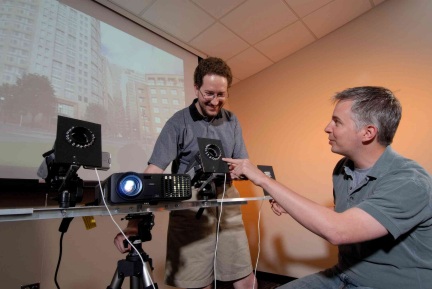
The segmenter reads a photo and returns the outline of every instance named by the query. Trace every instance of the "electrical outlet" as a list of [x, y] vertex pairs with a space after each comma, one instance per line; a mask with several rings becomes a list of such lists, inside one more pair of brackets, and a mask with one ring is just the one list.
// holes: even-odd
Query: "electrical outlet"
[[32, 283], [34, 284], [21, 285], [21, 289], [40, 289], [40, 283]]

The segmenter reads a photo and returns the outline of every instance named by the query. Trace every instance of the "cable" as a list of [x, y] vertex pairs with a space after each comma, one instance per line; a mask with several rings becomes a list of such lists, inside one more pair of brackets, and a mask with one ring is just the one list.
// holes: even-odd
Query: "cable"
[[145, 267], [145, 262], [142, 257], [138, 250], [136, 248], [130, 241], [116, 221], [114, 219], [111, 212], [110, 211], [107, 204], [106, 203], [105, 198], [105, 194], [103, 190], [99, 176], [96, 167], [95, 169], [96, 175], [98, 180], [99, 186], [102, 196], [102, 200], [113, 222], [117, 227], [122, 235], [123, 235], [125, 239], [129, 244], [135, 251], [139, 257], [142, 262], [143, 266], [143, 273], [146, 272], [147, 272], [148, 275], [147, 276], [149, 279], [152, 285], [153, 289], [156, 289], [153, 281], [150, 275], [147, 271]]
[[62, 257], [62, 246], [64, 234], [66, 233], [70, 224], [73, 219], [73, 217], [65, 217], [67, 218], [63, 218], [60, 225], [59, 230], [61, 233], [61, 235], [59, 247], [59, 257], [56, 268], [55, 273], [54, 279], [56, 286], [58, 289], [60, 288], [59, 285], [57, 281], [57, 277], [61, 261]]
[[[216, 289], [217, 277], [217, 272], [216, 274], [217, 269], [216, 265], [217, 257], [217, 250], [219, 239], [219, 231], [221, 218], [222, 214], [223, 206], [223, 201], [225, 196], [226, 190], [226, 175], [225, 173], [224, 182], [223, 191], [221, 204], [219, 216], [217, 224], [216, 239], [215, 249], [214, 258], [214, 289]], [[216, 193], [216, 198], [217, 196], [217, 191]]]
[[261, 243], [260, 236], [260, 227], [261, 209], [263, 204], [263, 200], [261, 200], [260, 209], [259, 208], [258, 218], [258, 222], [257, 226], [258, 230], [258, 249], [256, 261], [254, 272], [255, 278], [254, 276], [254, 280], [253, 287], [251, 288], [255, 289], [255, 282], [257, 281], [256, 274], [257, 269], [258, 265], [259, 258], [260, 252], [260, 241]]
[[64, 233], [63, 231], [61, 234], [59, 248], [59, 257], [56, 268], [55, 273], [54, 279], [56, 287], [59, 289], [60, 289], [59, 285], [57, 281], [57, 277], [62, 257], [62, 245]]

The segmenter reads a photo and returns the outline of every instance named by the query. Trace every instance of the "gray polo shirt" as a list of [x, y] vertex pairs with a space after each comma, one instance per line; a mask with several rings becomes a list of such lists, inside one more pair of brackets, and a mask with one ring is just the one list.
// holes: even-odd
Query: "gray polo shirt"
[[364, 180], [360, 181], [355, 188], [352, 182], [353, 162], [346, 158], [342, 159], [336, 166], [333, 175], [335, 210], [341, 212], [353, 207], [357, 207], [368, 213], [383, 225], [389, 231], [388, 235], [378, 239], [355, 244], [339, 246], [339, 261], [337, 266], [344, 272], [363, 286], [388, 289], [401, 288], [432, 288], [432, 178], [422, 167], [415, 162], [399, 155], [389, 146], [367, 174]]
[[197, 137], [217, 139], [221, 140], [224, 152], [226, 157], [239, 158], [248, 158], [248, 154], [245, 146], [239, 121], [235, 115], [231, 112], [222, 108], [219, 114], [214, 119], [210, 120], [200, 114], [195, 106], [196, 98], [190, 106], [175, 113], [167, 122], [161, 132], [156, 142], [149, 164], [153, 164], [164, 170], [172, 161], [172, 173], [185, 173], [191, 161], [193, 162], [198, 150]]

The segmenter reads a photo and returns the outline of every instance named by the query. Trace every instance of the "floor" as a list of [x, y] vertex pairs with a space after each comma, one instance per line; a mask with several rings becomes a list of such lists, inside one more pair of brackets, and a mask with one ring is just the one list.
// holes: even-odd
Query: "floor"
[[[274, 289], [278, 287], [283, 284], [285, 284], [295, 279], [290, 277], [275, 274], [257, 271], [256, 275], [258, 280], [258, 289]], [[234, 288], [231, 282], [217, 282], [216, 286], [217, 288], [215, 289], [232, 289]]]
[[[258, 280], [258, 289], [272, 289], [276, 288], [282, 284], [280, 284], [275, 282], [262, 280]], [[217, 285], [217, 289], [232, 289], [234, 288], [231, 283], [227, 282], [218, 282]]]

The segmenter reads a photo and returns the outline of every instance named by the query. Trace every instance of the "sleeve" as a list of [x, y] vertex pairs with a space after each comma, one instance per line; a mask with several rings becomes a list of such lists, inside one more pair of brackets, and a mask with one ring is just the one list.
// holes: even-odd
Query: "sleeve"
[[172, 161], [178, 156], [179, 129], [175, 126], [175, 122], [171, 117], [168, 121], [163, 128], [156, 142], [154, 147], [153, 152], [148, 162], [149, 164], [153, 164], [162, 169], [165, 170]]
[[430, 194], [427, 183], [409, 174], [401, 172], [395, 175], [389, 176], [379, 183], [371, 196], [357, 206], [365, 211], [382, 224], [390, 233], [395, 239], [414, 228], [425, 220], [431, 217], [431, 205]]
[[232, 115], [232, 119], [234, 127], [234, 137], [235, 141], [233, 154], [232, 158], [246, 159], [249, 157], [248, 154], [243, 137], [242, 133], [242, 129], [240, 123], [235, 115]]

